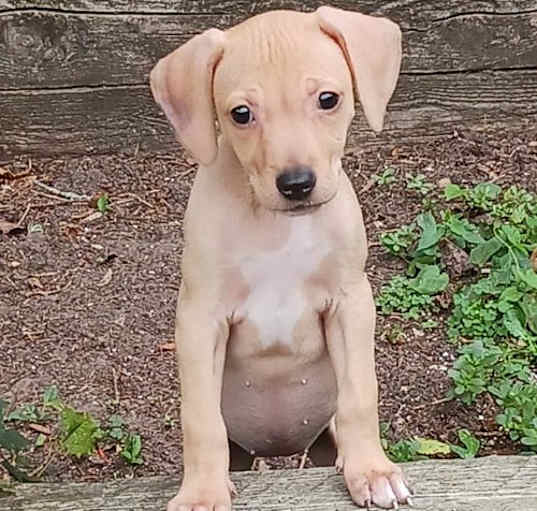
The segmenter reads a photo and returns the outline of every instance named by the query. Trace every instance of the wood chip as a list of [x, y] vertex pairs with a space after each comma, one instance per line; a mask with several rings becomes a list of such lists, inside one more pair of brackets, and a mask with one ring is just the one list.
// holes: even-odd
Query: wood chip
[[113, 273], [111, 267], [105, 274], [101, 280], [101, 281], [97, 283], [98, 288], [99, 287], [103, 287], [107, 285], [112, 281], [112, 277]]
[[80, 220], [80, 223], [89, 223], [99, 219], [104, 215], [101, 212], [97, 211]]
[[175, 351], [175, 349], [176, 347], [174, 342], [170, 342], [168, 343], [160, 344], [159, 347], [162, 351]]
[[30, 423], [28, 426], [30, 429], [48, 436], [52, 435], [52, 430], [49, 428], [40, 424]]

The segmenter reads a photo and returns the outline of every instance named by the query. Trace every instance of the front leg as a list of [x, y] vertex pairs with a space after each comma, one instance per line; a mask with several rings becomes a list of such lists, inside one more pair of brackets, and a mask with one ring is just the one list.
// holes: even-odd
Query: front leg
[[183, 438], [184, 473], [181, 487], [178, 494], [168, 505], [168, 511], [230, 511], [232, 485], [229, 479], [229, 452], [226, 428], [221, 411], [221, 396], [223, 371], [229, 328], [226, 318], [217, 318], [215, 312], [210, 310], [206, 301], [188, 296], [182, 286], [179, 298], [176, 325], [176, 343], [181, 391], [181, 415]]
[[361, 272], [350, 284], [343, 288], [326, 314], [325, 321], [327, 344], [336, 375], [338, 390], [336, 418], [336, 437], [338, 453], [336, 466], [343, 471], [347, 487], [354, 501], [360, 506], [368, 506], [372, 503], [383, 508], [397, 508], [398, 503], [410, 503], [410, 495], [401, 470], [387, 458], [381, 446], [378, 415], [378, 386], [375, 372], [374, 349], [375, 307], [370, 286], [365, 273]]

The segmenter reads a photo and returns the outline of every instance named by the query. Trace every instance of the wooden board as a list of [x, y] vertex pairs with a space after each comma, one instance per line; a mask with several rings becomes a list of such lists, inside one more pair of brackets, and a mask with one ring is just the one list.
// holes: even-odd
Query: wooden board
[[[537, 511], [537, 456], [529, 457], [492, 457], [466, 461], [427, 461], [409, 464], [405, 468], [408, 477], [416, 492], [414, 503], [417, 509], [431, 511]], [[111, 482], [102, 484], [68, 484], [20, 486], [17, 490], [17, 497], [0, 498], [0, 511], [141, 511], [163, 511], [166, 507], [166, 502], [176, 493], [178, 482], [170, 479], [158, 478]], [[239, 496], [234, 502], [233, 511], [354, 511], [358, 508], [352, 504], [345, 489], [342, 476], [335, 474], [334, 469], [317, 469], [235, 473], [232, 477], [239, 491]]]
[[[106, 153], [139, 148], [145, 151], [175, 151], [178, 147], [170, 130], [150, 96], [147, 83], [149, 71], [158, 59], [195, 34], [211, 26], [225, 28], [255, 13], [274, 8], [314, 9], [324, 1], [272, 0], [251, 1], [211, 0], [0, 0], [0, 162], [21, 154], [45, 156], [67, 154]], [[403, 72], [392, 104], [386, 132], [376, 138], [360, 119], [353, 127], [351, 145], [380, 146], [395, 140], [402, 143], [422, 137], [440, 136], [461, 127], [500, 123], [535, 122], [537, 96], [537, 0], [474, 1], [444, 0], [333, 0], [332, 5], [387, 16], [400, 23], [404, 31]]]
[[[96, 153], [126, 151], [178, 151], [179, 147], [165, 118], [155, 104], [146, 85], [97, 88], [80, 88], [64, 90], [12, 92], [0, 94], [0, 111], [5, 115], [0, 133], [0, 161], [7, 160], [19, 154], [35, 155]], [[445, 74], [401, 77], [400, 85], [391, 104], [384, 132], [377, 136], [372, 133], [360, 113], [352, 127], [349, 145], [368, 149], [394, 144], [403, 144], [451, 134], [457, 126], [482, 125], [488, 126], [530, 122], [537, 117], [537, 71], [501, 72], [483, 72], [462, 76]]]

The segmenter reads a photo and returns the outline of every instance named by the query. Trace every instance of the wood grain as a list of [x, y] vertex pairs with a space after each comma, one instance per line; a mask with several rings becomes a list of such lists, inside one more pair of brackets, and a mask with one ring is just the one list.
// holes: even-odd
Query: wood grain
[[[405, 471], [416, 492], [414, 502], [417, 509], [431, 511], [537, 511], [537, 457], [492, 457], [466, 461], [427, 461], [405, 465]], [[116, 511], [161, 511], [165, 509], [167, 500], [177, 491], [178, 482], [170, 479], [157, 478], [112, 482], [101, 484], [81, 484], [31, 485], [17, 487], [17, 496], [0, 499], [0, 511]], [[327, 468], [317, 469], [234, 473], [232, 477], [239, 491], [239, 496], [234, 502], [233, 511], [356, 511], [345, 489], [342, 476]]]
[[[244, 19], [250, 13], [239, 10], [231, 13], [167, 15], [66, 13], [53, 11], [34, 10], [0, 13], [0, 75], [0, 89], [11, 90], [20, 89], [139, 84], [146, 82], [148, 74], [155, 62], [194, 35], [210, 27], [226, 28]], [[437, 19], [438, 14], [427, 23], [412, 19], [407, 20], [409, 26], [404, 29], [404, 49], [403, 72], [415, 73], [463, 71], [486, 69], [517, 69], [537, 66], [537, 0], [534, 13], [488, 14], [470, 14]]]
[[[282, 7], [312, 10], [324, 1], [241, 0], [44, 0], [0, 0], [0, 161], [20, 154], [38, 155], [104, 153], [138, 148], [149, 151], [179, 150], [170, 129], [151, 99], [147, 85], [148, 73], [157, 60], [195, 34], [211, 26], [225, 28], [255, 13]], [[386, 132], [375, 138], [361, 119], [352, 126], [351, 144], [375, 147], [397, 140], [401, 143], [450, 133], [459, 127], [491, 123], [516, 123], [534, 119], [537, 95], [537, 0], [474, 1], [444, 0], [333, 0], [332, 5], [387, 16], [400, 23], [404, 30], [403, 73], [390, 109]]]
[[[148, 87], [144, 85], [64, 90], [16, 91], [0, 94], [0, 112], [4, 113], [0, 121], [0, 161], [9, 160], [18, 154], [43, 155], [107, 153], [121, 151], [178, 151], [179, 147], [167, 122], [151, 97]], [[479, 72], [466, 75], [436, 74], [402, 76], [398, 88], [390, 105], [384, 132], [377, 136], [373, 134], [359, 112], [351, 130], [349, 144], [367, 149], [396, 143], [403, 144], [449, 134], [459, 126], [500, 125], [529, 122], [537, 118], [537, 70], [512, 72]]]

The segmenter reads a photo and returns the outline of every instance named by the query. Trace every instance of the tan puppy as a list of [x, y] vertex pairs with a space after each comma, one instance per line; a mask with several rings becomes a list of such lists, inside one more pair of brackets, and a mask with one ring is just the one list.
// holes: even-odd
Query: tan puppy
[[161, 60], [151, 73], [152, 92], [184, 145], [201, 163], [189, 200], [184, 227], [185, 244], [176, 325], [176, 340], [182, 396], [182, 424], [184, 440], [184, 476], [179, 493], [169, 504], [168, 511], [228, 511], [231, 507], [229, 469], [248, 469], [254, 455], [287, 455], [307, 449], [316, 464], [335, 464], [342, 470], [352, 498], [360, 507], [372, 503], [388, 508], [410, 501], [401, 470], [387, 459], [380, 444], [374, 354], [375, 307], [364, 267], [368, 249], [361, 212], [351, 184], [340, 166], [347, 132], [354, 114], [353, 85], [369, 123], [376, 132], [381, 130], [387, 104], [397, 81], [401, 57], [401, 30], [389, 20], [323, 7], [310, 14], [276, 11], [257, 16], [227, 31], [207, 30]]

